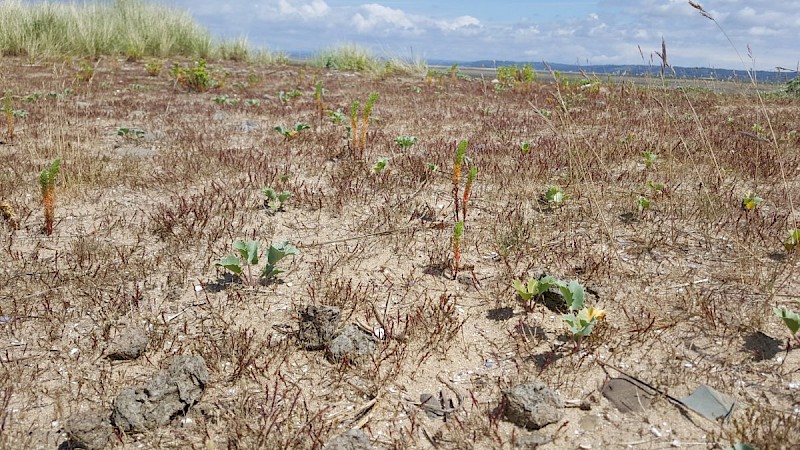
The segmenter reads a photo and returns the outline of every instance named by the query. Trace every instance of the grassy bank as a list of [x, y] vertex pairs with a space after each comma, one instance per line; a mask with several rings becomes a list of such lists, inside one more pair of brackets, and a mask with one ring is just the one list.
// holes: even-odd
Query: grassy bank
[[80, 56], [123, 55], [129, 58], [183, 56], [216, 57], [231, 59], [244, 59], [249, 55], [246, 41], [215, 42], [208, 31], [194, 21], [188, 11], [135, 0], [122, 0], [106, 3], [61, 4], [47, 3], [30, 4], [15, 0], [0, 3], [0, 53], [4, 56], [26, 56], [32, 58], [44, 58], [66, 56]]

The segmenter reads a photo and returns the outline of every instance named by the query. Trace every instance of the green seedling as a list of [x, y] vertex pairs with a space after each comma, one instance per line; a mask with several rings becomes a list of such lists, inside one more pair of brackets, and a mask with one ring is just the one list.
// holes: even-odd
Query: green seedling
[[39, 180], [41, 191], [42, 202], [44, 207], [45, 221], [45, 231], [47, 235], [51, 235], [53, 230], [55, 203], [55, 183], [60, 169], [61, 159], [55, 159], [48, 168], [44, 170], [40, 173]]
[[792, 336], [795, 340], [798, 340], [797, 332], [800, 330], [800, 314], [790, 310], [783, 308], [774, 308], [773, 311], [776, 316], [782, 319], [783, 322], [790, 332]]
[[267, 255], [267, 263], [262, 271], [262, 276], [268, 280], [277, 275], [285, 271], [276, 266], [278, 262], [287, 256], [291, 255], [295, 256], [300, 254], [299, 250], [287, 241], [277, 244], [272, 244], [269, 249]]
[[797, 333], [800, 329], [800, 314], [793, 311], [782, 308], [774, 308], [773, 310], [775, 315], [783, 320], [784, 323], [794, 337]]
[[658, 182], [649, 181], [648, 180], [647, 185], [652, 191], [663, 194], [665, 191], [665, 187], [664, 183]]
[[212, 96], [212, 101], [217, 104], [220, 105], [230, 105], [235, 104], [239, 102], [239, 99], [235, 98], [232, 98], [226, 95], [221, 95], [213, 97]]
[[325, 90], [322, 85], [322, 81], [320, 80], [316, 82], [315, 88], [314, 95], [320, 118], [324, 115], [325, 107], [324, 101], [323, 97], [325, 93]]
[[286, 141], [293, 140], [301, 131], [311, 128], [308, 124], [304, 122], [297, 122], [293, 128], [285, 128], [281, 125], [274, 127], [275, 131], [284, 136]]
[[574, 280], [568, 283], [560, 280], [558, 280], [558, 287], [565, 301], [567, 306], [570, 311], [577, 311], [583, 308], [585, 297], [585, 293], [583, 285], [576, 280]]
[[137, 140], [142, 139], [145, 135], [145, 131], [137, 128], [125, 127], [119, 127], [116, 134], [128, 140]]
[[579, 311], [561, 315], [576, 343], [579, 349], [581, 340], [585, 337], [589, 336], [597, 322], [605, 317], [605, 310], [592, 307], [587, 308], [583, 307]]
[[522, 142], [520, 145], [520, 151], [523, 156], [528, 154], [531, 148], [531, 146], [530, 142], [529, 142], [525, 141], [527, 142]]
[[385, 168], [386, 168], [388, 164], [389, 158], [385, 157], [381, 157], [375, 164], [372, 168], [375, 173], [378, 174], [382, 173]]
[[433, 173], [438, 172], [439, 168], [439, 167], [437, 164], [433, 163], [427, 163], [427, 169]]
[[658, 158], [658, 154], [653, 151], [649, 150], [647, 150], [643, 152], [644, 163], [646, 169], [649, 169], [654, 165]]
[[160, 76], [163, 70], [163, 64], [158, 61], [150, 61], [145, 64], [145, 66], [148, 76], [155, 77]]
[[741, 204], [742, 209], [748, 211], [756, 209], [765, 200], [752, 192], [747, 192], [743, 198]]
[[246, 99], [245, 102], [246, 105], [251, 107], [260, 105], [260, 100], [255, 98], [249, 98], [251, 99]]
[[[219, 87], [223, 84], [224, 80], [217, 80], [212, 76], [213, 69], [207, 66], [206, 60], [202, 58], [194, 62], [193, 66], [189, 67], [183, 68], [176, 62], [171, 69], [171, 75], [174, 79], [176, 84], [195, 92], [205, 92], [212, 88]], [[226, 72], [225, 79], [229, 76]]]
[[410, 148], [415, 144], [416, 144], [417, 140], [416, 136], [401, 135], [394, 139], [394, 143], [398, 145], [401, 150], [406, 150]]
[[352, 150], [355, 156], [362, 157], [366, 147], [366, 142], [371, 113], [375, 103], [379, 97], [379, 93], [370, 94], [363, 110], [360, 125], [358, 115], [361, 105], [359, 101], [354, 101], [351, 106], [350, 115], [351, 126], [350, 128], [352, 140]]
[[645, 196], [640, 195], [637, 199], [637, 206], [640, 213], [642, 213], [646, 210], [650, 208], [651, 202], [649, 198]]
[[264, 187], [261, 192], [266, 198], [264, 205], [273, 212], [278, 211], [284, 211], [284, 204], [291, 196], [293, 194], [289, 191], [276, 192], [272, 187]]
[[299, 90], [295, 89], [287, 92], [281, 91], [277, 94], [280, 102], [285, 104], [289, 102], [294, 99], [303, 95]]
[[539, 279], [530, 279], [524, 283], [519, 280], [513, 280], [512, 285], [522, 300], [529, 301], [535, 299], [549, 290], [550, 288], [559, 284], [559, 280], [552, 276], [548, 275]]
[[[245, 241], [238, 240], [233, 243], [234, 248], [238, 253], [238, 255], [228, 255], [219, 260], [216, 265], [230, 271], [238, 276], [246, 285], [251, 286], [257, 285], [259, 281], [258, 277], [253, 274], [253, 267], [258, 265], [259, 261], [258, 248], [259, 244], [258, 241]], [[261, 276], [267, 280], [284, 271], [275, 266], [280, 260], [289, 255], [299, 255], [299, 251], [287, 241], [277, 244], [272, 244], [269, 249], [267, 255], [267, 263], [262, 270]]]
[[570, 197], [563, 190], [560, 186], [556, 185], [550, 185], [547, 189], [544, 195], [545, 200], [551, 205], [560, 206], [564, 204], [564, 202]]
[[328, 111], [328, 115], [333, 123], [335, 124], [339, 124], [343, 122], [345, 118], [345, 115], [340, 108], [335, 111]]
[[795, 250], [800, 244], [800, 228], [796, 228], [796, 229], [789, 231], [789, 235], [788, 239], [784, 242], [784, 246], [787, 252], [791, 252]]

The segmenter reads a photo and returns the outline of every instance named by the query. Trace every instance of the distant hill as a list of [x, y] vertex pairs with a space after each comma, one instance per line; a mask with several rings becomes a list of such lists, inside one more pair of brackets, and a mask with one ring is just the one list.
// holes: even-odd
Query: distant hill
[[[635, 76], [660, 76], [660, 66], [636, 65], [593, 65], [583, 66], [555, 63], [532, 62], [528, 63], [515, 61], [483, 60], [469, 62], [448, 60], [428, 60], [428, 64], [435, 65], [450, 66], [455, 63], [462, 67], [493, 68], [503, 66], [529, 64], [535, 70], [548, 70], [547, 64], [552, 70], [564, 72], [577, 72], [581, 69], [588, 74], [601, 74]], [[747, 71], [740, 70], [720, 69], [701, 67], [674, 67], [674, 72], [668, 68], [666, 76], [670, 78], [682, 78], [750, 81]], [[754, 75], [759, 82], [778, 83], [784, 83], [797, 77], [797, 71], [755, 71]]]

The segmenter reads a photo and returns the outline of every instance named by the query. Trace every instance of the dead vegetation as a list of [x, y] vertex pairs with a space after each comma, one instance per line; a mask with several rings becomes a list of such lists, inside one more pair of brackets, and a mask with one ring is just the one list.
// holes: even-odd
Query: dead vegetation
[[[353, 427], [363, 430], [377, 448], [510, 448], [527, 433], [500, 419], [500, 391], [516, 383], [541, 379], [565, 398], [589, 401], [592, 411], [569, 410], [566, 420], [544, 429], [550, 448], [636, 446], [664, 448], [675, 441], [722, 447], [749, 439], [761, 449], [797, 446], [798, 355], [786, 347], [788, 333], [772, 312], [774, 305], [796, 308], [798, 253], [784, 250], [786, 231], [797, 227], [800, 198], [800, 109], [796, 100], [713, 93], [703, 90], [651, 88], [589, 80], [588, 88], [566, 82], [535, 82], [524, 92], [495, 89], [489, 81], [444, 76], [383, 78], [297, 66], [266, 67], [220, 62], [230, 75], [223, 85], [204, 93], [186, 91], [166, 77], [149, 77], [144, 64], [105, 59], [96, 65], [90, 83], [76, 78], [79, 62], [28, 64], [20, 59], [1, 59], [4, 87], [27, 114], [0, 146], [1, 266], [0, 273], [0, 448], [30, 448], [60, 445], [64, 420], [77, 412], [107, 407], [123, 387], [150, 377], [172, 354], [200, 354], [208, 365], [210, 381], [202, 402], [168, 428], [118, 439], [155, 448], [316, 448]], [[622, 416], [597, 392], [607, 374], [598, 362], [620, 368], [670, 393], [684, 394], [702, 383], [734, 396], [743, 407], [731, 423], [721, 425], [682, 414], [665, 399], [644, 416]], [[370, 362], [359, 364], [331, 363], [322, 352], [301, 351], [291, 337], [301, 306], [329, 304], [341, 308], [341, 323], [354, 323], [383, 337]], [[510, 282], [545, 272], [581, 282], [607, 316], [577, 353], [558, 314], [517, 298]], [[295, 243], [303, 254], [286, 262], [279, 280], [250, 289], [214, 265], [237, 239]], [[463, 235], [459, 276], [453, 277], [451, 172], [456, 144], [468, 139], [468, 164], [478, 168]], [[348, 113], [353, 102], [379, 92], [362, 150], [352, 148], [346, 125], [321, 116], [313, 92], [321, 80], [329, 110]], [[132, 362], [113, 362], [104, 357], [112, 339], [130, 325], [146, 329], [152, 341], [145, 355]], [[36, 176], [56, 158], [62, 159], [52, 235], [46, 235]], [[428, 416], [420, 405], [420, 394], [444, 392], [455, 399], [454, 388], [462, 398], [447, 416]], [[292, 192], [282, 212], [265, 209], [261, 188]], [[549, 185], [560, 185], [569, 198], [557, 207], [538, 201]], [[311, 124], [289, 141], [272, 129], [277, 124]], [[757, 209], [742, 209], [742, 196], [752, 190], [765, 200]], [[402, 151], [393, 141], [400, 135], [416, 135], [418, 143]], [[277, 94], [293, 89], [303, 94], [285, 102]], [[372, 168], [384, 156], [389, 162], [380, 172]], [[120, 128], [143, 130], [142, 134], [119, 134]], [[642, 153], [657, 155], [648, 167]]]

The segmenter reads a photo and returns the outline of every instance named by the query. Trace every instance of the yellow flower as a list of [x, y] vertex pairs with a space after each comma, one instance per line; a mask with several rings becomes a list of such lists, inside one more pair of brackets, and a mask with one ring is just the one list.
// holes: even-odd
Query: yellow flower
[[589, 321], [596, 320], [602, 320], [605, 316], [605, 311], [601, 309], [593, 307], [590, 307], [588, 311], [588, 317]]

